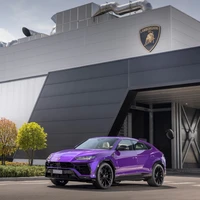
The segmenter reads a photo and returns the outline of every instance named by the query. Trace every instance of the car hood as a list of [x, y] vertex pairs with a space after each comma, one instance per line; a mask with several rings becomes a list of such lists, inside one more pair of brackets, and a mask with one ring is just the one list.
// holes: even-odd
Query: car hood
[[99, 150], [94, 149], [94, 150], [75, 149], [68, 149], [70, 150], [65, 150], [54, 153], [52, 155], [50, 159], [53, 162], [68, 162], [73, 161], [76, 157], [87, 156], [93, 156], [98, 154], [111, 155], [113, 151], [111, 150], [97, 149]]

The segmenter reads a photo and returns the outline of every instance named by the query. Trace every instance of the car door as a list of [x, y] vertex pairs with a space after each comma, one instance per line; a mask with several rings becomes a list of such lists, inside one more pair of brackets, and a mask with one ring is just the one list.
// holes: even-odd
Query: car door
[[138, 170], [137, 168], [138, 173], [148, 173], [150, 169], [148, 167], [148, 161], [150, 157], [150, 151], [147, 145], [144, 143], [140, 141], [134, 141], [134, 145], [137, 155], [137, 160]]
[[[122, 139], [119, 143], [116, 150], [115, 154], [115, 158], [117, 166], [116, 173], [118, 175], [126, 174], [127, 175], [136, 173], [137, 167], [137, 152], [134, 150], [132, 141], [128, 139]], [[119, 148], [123, 146], [123, 150]]]

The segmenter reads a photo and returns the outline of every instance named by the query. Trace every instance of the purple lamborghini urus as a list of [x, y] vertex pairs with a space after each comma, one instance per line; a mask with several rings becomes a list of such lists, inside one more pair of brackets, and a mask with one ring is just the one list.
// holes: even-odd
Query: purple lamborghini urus
[[97, 137], [95, 138], [91, 138], [72, 149], [65, 150], [53, 153], [46, 159], [46, 172], [45, 176], [49, 178], [55, 186], [64, 186], [70, 181], [88, 182], [93, 184], [97, 188], [105, 189], [109, 188], [113, 184], [118, 184], [122, 181], [146, 181], [151, 186], [162, 186], [166, 172], [166, 161], [163, 153], [150, 144], [146, 142], [132, 138], [122, 137]]

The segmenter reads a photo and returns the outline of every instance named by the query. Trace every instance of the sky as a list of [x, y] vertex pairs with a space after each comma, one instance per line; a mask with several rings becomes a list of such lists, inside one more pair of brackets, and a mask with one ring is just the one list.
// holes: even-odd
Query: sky
[[[0, 26], [0, 41], [8, 42], [14, 39], [17, 39], [25, 37], [22, 32], [22, 27], [26, 27], [30, 29], [41, 33], [50, 34], [53, 27], [55, 25], [51, 18], [55, 13], [92, 2], [99, 4], [102, 4], [106, 2], [112, 2], [114, 1], [120, 4], [128, 3], [129, 0], [86, 0], [0, 0], [1, 9], [0, 16], [1, 21]], [[194, 18], [200, 21], [200, 0], [148, 0], [152, 5], [153, 8], [157, 8], [165, 6], [170, 5], [184, 12]]]

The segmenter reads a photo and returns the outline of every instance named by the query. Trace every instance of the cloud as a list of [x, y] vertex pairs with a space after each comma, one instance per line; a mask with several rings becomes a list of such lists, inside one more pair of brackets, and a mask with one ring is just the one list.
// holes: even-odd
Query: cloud
[[[41, 12], [40, 10], [43, 10], [42, 5], [39, 4], [27, 3], [29, 1], [24, 0], [20, 0], [13, 4], [9, 4], [11, 10], [13, 14], [11, 18], [14, 22], [15, 26], [22, 27], [27, 27], [27, 28], [37, 32], [45, 33], [46, 34], [50, 34], [54, 24], [53, 21], [49, 20], [47, 20], [46, 16], [48, 12], [44, 13], [44, 11]], [[38, 0], [35, 2], [40, 1]]]
[[6, 42], [6, 43], [10, 41], [15, 39], [15, 37], [5, 29], [1, 28], [0, 29], [0, 41]]

